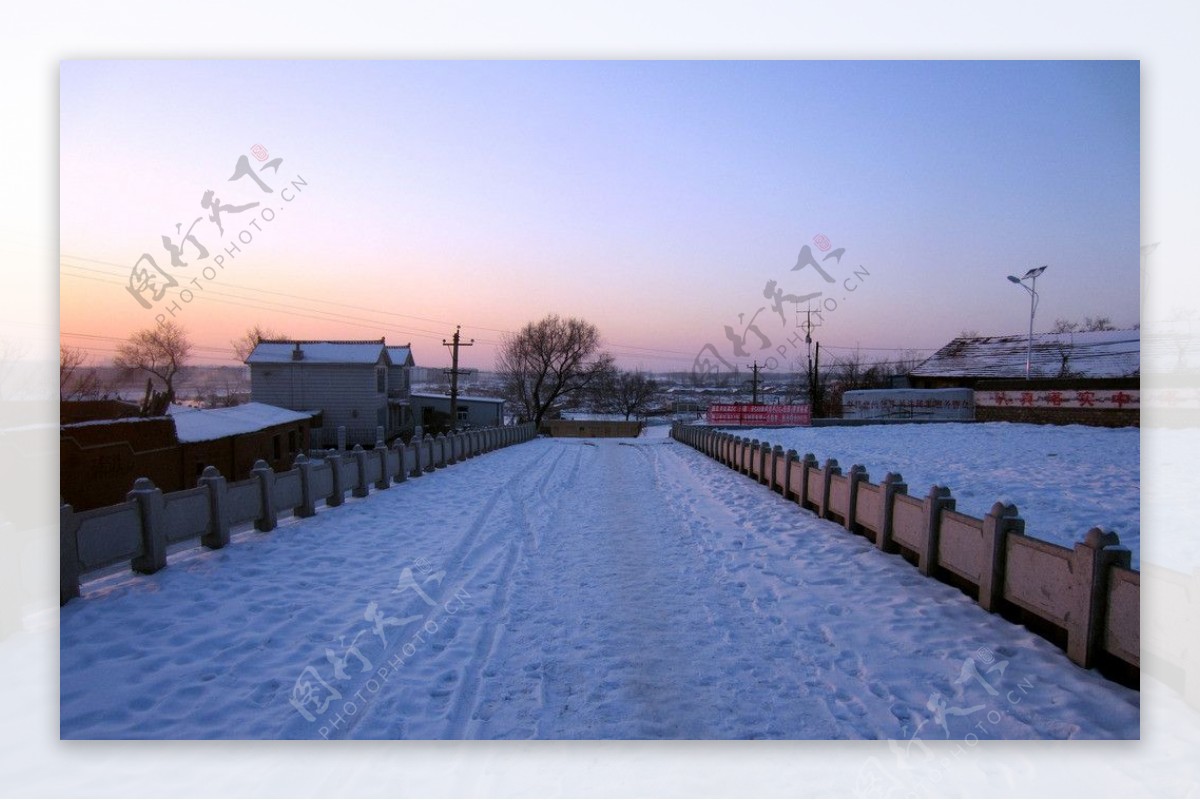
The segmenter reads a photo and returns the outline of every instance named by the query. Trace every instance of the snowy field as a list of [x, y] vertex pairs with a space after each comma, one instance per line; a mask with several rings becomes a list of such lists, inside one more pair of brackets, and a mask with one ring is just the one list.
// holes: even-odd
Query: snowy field
[[244, 533], [223, 551], [193, 551], [153, 576], [117, 576], [92, 583], [61, 611], [61, 735], [65, 738], [587, 738], [705, 738], [890, 739], [898, 760], [926, 752], [924, 742], [981, 738], [1137, 738], [1140, 695], [1077, 667], [1045, 640], [982, 610], [960, 591], [923, 577], [909, 565], [665, 437], [662, 426], [631, 440], [540, 440], [495, 452], [286, 525], [269, 534]]
[[1062, 426], [1003, 423], [947, 423], [929, 424], [735, 430], [729, 432], [795, 450], [801, 456], [811, 451], [821, 464], [834, 457], [845, 472], [854, 464], [863, 464], [873, 482], [881, 482], [888, 472], [900, 472], [907, 482], [909, 495], [924, 496], [934, 483], [950, 487], [958, 511], [982, 518], [996, 501], [1013, 502], [1026, 522], [1026, 534], [1071, 548], [1095, 525], [1118, 533], [1122, 544], [1131, 550], [1135, 569], [1140, 561], [1139, 470], [1139, 429], [1133, 428], [1108, 429], [1076, 425]]

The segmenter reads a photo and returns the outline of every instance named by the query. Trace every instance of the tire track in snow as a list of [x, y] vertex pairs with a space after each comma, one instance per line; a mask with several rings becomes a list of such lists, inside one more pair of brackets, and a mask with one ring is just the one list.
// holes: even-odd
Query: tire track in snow
[[[494, 581], [493, 612], [499, 594], [508, 591], [509, 583], [507, 579], [519, 551], [520, 541], [508, 536], [505, 525], [494, 524], [498, 509], [505, 500], [512, 503], [516, 490], [513, 481], [502, 478], [442, 563], [448, 576], [454, 575], [453, 585], [457, 587], [476, 586], [486, 571], [502, 559], [500, 574]], [[477, 665], [477, 657], [461, 668], [461, 674], [452, 687], [439, 686], [431, 692], [437, 696], [449, 696], [451, 708], [458, 708], [463, 701], [459, 700], [465, 685], [476, 683], [482, 667]], [[355, 730], [369, 720], [367, 727], [377, 724], [375, 709], [383, 695], [377, 695], [364, 705], [362, 713], [356, 714], [337, 738], [351, 738]], [[439, 651], [444, 652], [451, 647], [452, 642], [439, 642]], [[461, 479], [469, 477], [467, 470], [455, 474]], [[456, 639], [462, 626], [460, 622], [453, 630]], [[436, 606], [423, 623], [437, 615]], [[527, 474], [518, 480], [523, 484], [530, 479]], [[481, 646], [478, 642], [473, 650], [478, 656]], [[453, 570], [456, 564], [461, 569], [456, 574]], [[447, 738], [460, 738], [451, 733]], [[452, 674], [458, 670], [452, 670], [442, 675]], [[549, 468], [557, 465], [557, 458]], [[519, 468], [524, 472], [526, 464]], [[486, 637], [486, 631], [479, 636]]]
[[[509, 482], [504, 488], [515, 513], [517, 528], [510, 531], [503, 566], [495, 581], [495, 590], [486, 620], [479, 633], [469, 663], [465, 666], [449, 711], [444, 738], [451, 739], [473, 738], [478, 734], [479, 693], [488, 665], [492, 662], [510, 614], [511, 600], [516, 587], [514, 572], [527, 543], [536, 547], [537, 534], [529, 519], [525, 498], [535, 494], [539, 506], [548, 499], [547, 486], [559, 472], [558, 466], [568, 452], [564, 448], [550, 461], [539, 459], [540, 476], [537, 472], [523, 474], [516, 484]], [[577, 453], [566, 481], [568, 485], [576, 475], [581, 454]]]

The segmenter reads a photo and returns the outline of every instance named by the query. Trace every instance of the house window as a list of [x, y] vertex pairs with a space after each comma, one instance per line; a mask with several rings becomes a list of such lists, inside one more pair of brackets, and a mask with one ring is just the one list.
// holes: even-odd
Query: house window
[[277, 434], [273, 436], [273, 456], [276, 461], [282, 458], [281, 448], [281, 436]]
[[386, 371], [381, 369], [376, 371], [377, 384], [376, 393], [385, 393], [386, 389]]
[[288, 433], [288, 450], [289, 454], [294, 453], [297, 448], [297, 432], [291, 429]]
[[464, 405], [459, 405], [457, 408], [457, 417], [460, 422], [466, 421], [469, 415], [468, 411], [468, 407]]

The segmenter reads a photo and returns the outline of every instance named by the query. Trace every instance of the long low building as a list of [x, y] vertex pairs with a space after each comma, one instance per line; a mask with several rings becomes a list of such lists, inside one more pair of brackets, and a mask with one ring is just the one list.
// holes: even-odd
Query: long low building
[[1116, 330], [1033, 334], [1032, 345], [1028, 335], [977, 337], [959, 337], [944, 346], [909, 374], [911, 387], [934, 389], [959, 387], [974, 388], [979, 381], [1026, 379], [1026, 360], [1030, 361], [1028, 378], [1090, 380], [1125, 379], [1136, 381], [1140, 373], [1140, 330]]
[[164, 492], [193, 487], [205, 466], [214, 466], [229, 480], [245, 479], [256, 461], [261, 459], [277, 470], [289, 470], [296, 455], [309, 449], [313, 414], [256, 403], [212, 410], [173, 406], [166, 417], [101, 419], [60, 426], [60, 495], [78, 511], [122, 502], [136, 477], [148, 477]]
[[1139, 329], [1035, 334], [1031, 341], [1028, 335], [956, 338], [908, 374], [912, 387], [923, 389], [967, 388], [974, 391], [974, 416], [976, 420], [1114, 426], [1138, 425], [1140, 421], [1140, 384], [1141, 338]]
[[[504, 424], [504, 400], [500, 398], [465, 395], [460, 394], [457, 399], [458, 427], [468, 426], [475, 427], [499, 426]], [[447, 394], [411, 392], [412, 413], [415, 420], [427, 431], [449, 427], [451, 407], [451, 397]]]

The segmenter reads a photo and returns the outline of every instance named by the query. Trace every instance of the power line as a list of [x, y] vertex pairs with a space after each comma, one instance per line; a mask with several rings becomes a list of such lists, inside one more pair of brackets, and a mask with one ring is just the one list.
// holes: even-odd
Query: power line
[[[309, 303], [337, 306], [364, 313], [415, 320], [450, 326], [447, 321], [339, 302], [272, 290], [261, 289], [222, 281], [221, 286], [228, 289], [278, 296]], [[257, 306], [227, 301], [213, 301], [262, 310], [293, 309], [325, 315], [314, 319], [343, 322], [377, 330], [381, 323], [367, 324], [356, 318], [319, 309], [306, 308], [267, 300], [268, 306]], [[641, 351], [637, 352], [617, 352], [618, 355], [634, 356], [648, 354], [660, 359], [682, 361], [694, 359], [694, 355], [680, 351], [609, 342], [609, 348], [621, 351]], [[90, 272], [120, 280], [125, 279], [122, 274], [64, 262], [60, 259], [60, 265], [75, 270]], [[126, 266], [103, 260], [68, 254], [63, 254], [63, 258], [89, 262], [124, 270]], [[404, 335], [422, 334], [427, 338], [441, 338], [437, 331], [414, 327], [393, 329]], [[254, 299], [216, 289], [205, 289], [205, 296], [214, 295], [253, 302]], [[471, 326], [477, 329], [505, 335], [514, 335], [514, 331], [483, 326]], [[494, 339], [479, 339], [480, 343], [499, 346], [504, 342]], [[98, 280], [84, 275], [70, 275], [76, 278]]]

